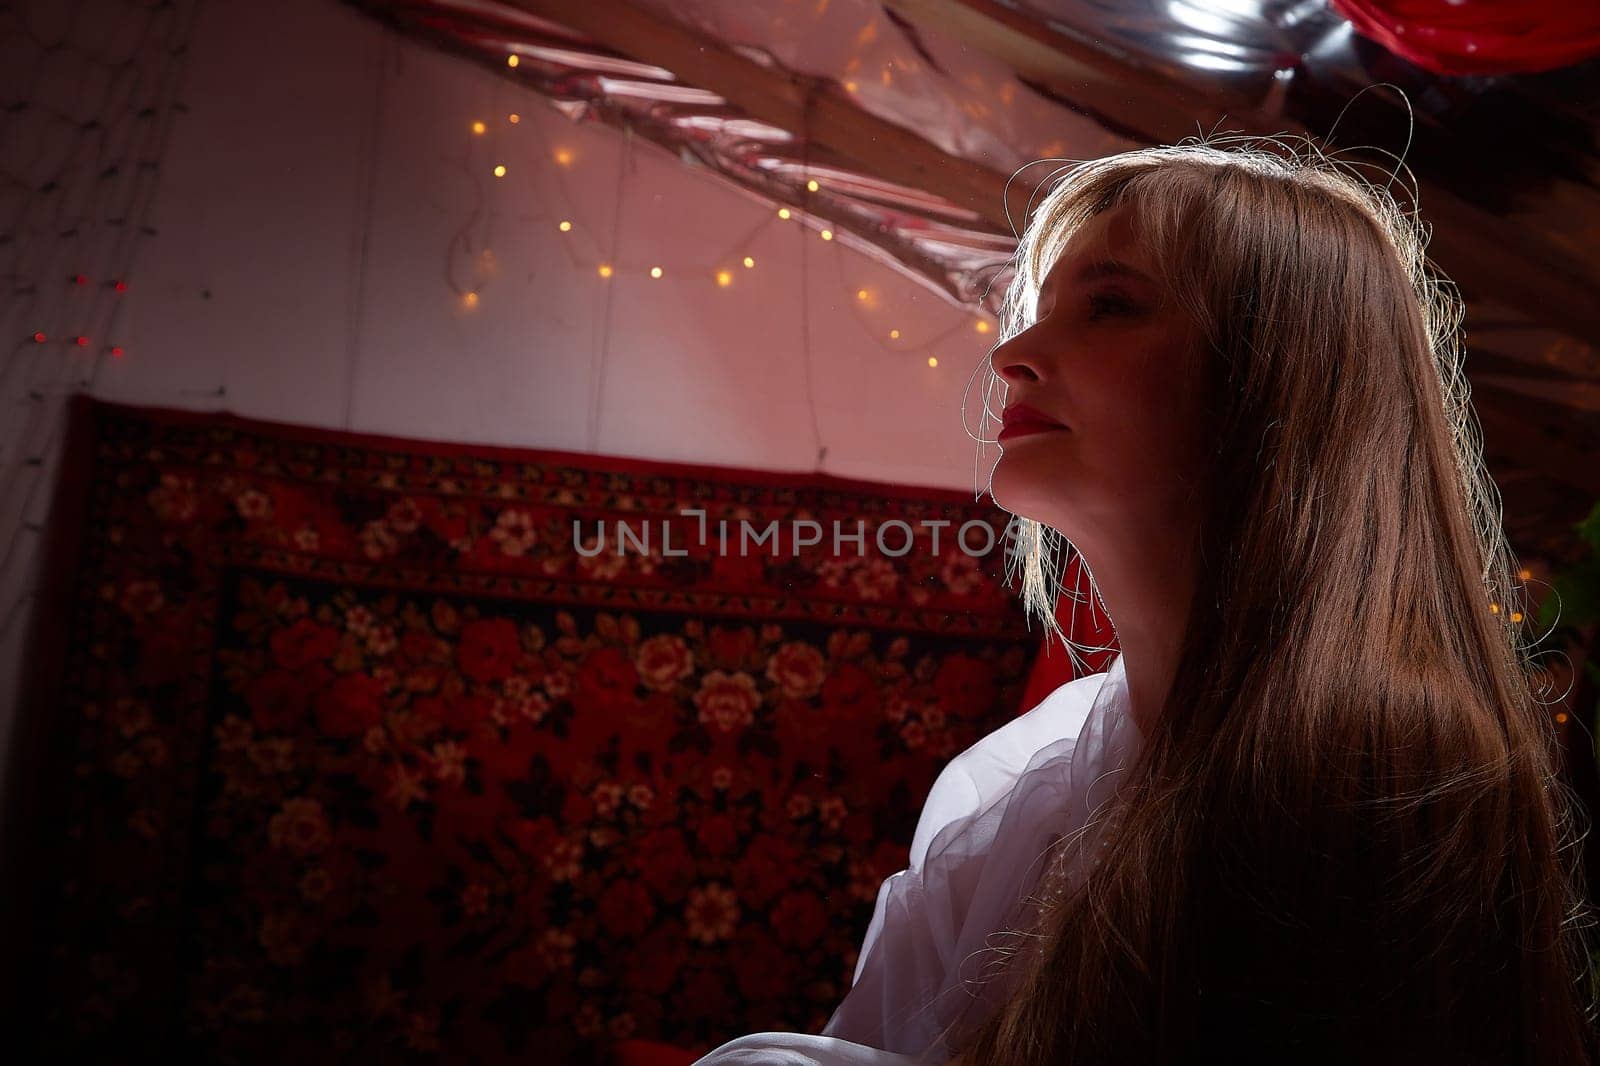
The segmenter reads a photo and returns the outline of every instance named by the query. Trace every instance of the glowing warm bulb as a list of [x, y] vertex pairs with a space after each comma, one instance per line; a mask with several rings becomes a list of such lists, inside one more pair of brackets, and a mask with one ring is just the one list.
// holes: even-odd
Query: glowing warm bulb
[[1524, 568], [1519, 571], [1519, 579], [1526, 581], [1530, 579], [1532, 575], [1531, 570]]
[[936, 357], [928, 357], [928, 367], [938, 367], [938, 361]]
[[786, 208], [780, 208], [778, 212], [778, 218], [787, 220], [790, 216], [790, 211]]
[[743, 265], [747, 268], [752, 268], [755, 264], [753, 257], [746, 256], [743, 260]]
[[820, 233], [821, 238], [824, 240], [833, 240], [833, 234], [831, 230], [823, 229]]
[[857, 299], [864, 301], [868, 299], [868, 290], [862, 289], [857, 292]]
[[1523, 619], [1523, 613], [1519, 611], [1513, 611], [1511, 615], [1511, 620], [1515, 623], [1520, 623]]
[[847, 91], [853, 93], [857, 92], [857, 84], [853, 81], [846, 81], [844, 85]]
[[732, 276], [730, 272], [724, 270], [717, 273], [716, 278], [719, 285], [725, 287], [731, 284]]
[[570, 151], [564, 148], [557, 151], [555, 157], [559, 165], [566, 166], [570, 164], [572, 156]]
[[559, 224], [559, 229], [563, 232], [571, 231], [572, 225], [570, 221], [563, 220]]
[[1498, 614], [1500, 610], [1500, 605], [1497, 603], [1491, 603], [1490, 608], [1492, 613]]
[[486, 124], [481, 121], [475, 121], [472, 125], [472, 130], [474, 134], [478, 134], [480, 135], [486, 132]]
[[808, 181], [807, 185], [808, 191], [815, 192], [819, 190], [819, 183], [814, 179]]
[[503, 177], [506, 172], [506, 167], [503, 165], [497, 165], [493, 172], [496, 177]]
[[520, 121], [520, 115], [516, 113], [512, 113], [508, 115], [508, 121], [512, 124], [518, 124]]
[[467, 292], [464, 297], [465, 304], [470, 308], [476, 306], [479, 298], [477, 292]]
[[890, 331], [890, 339], [898, 339], [900, 336], [900, 332], [897, 328]]
[[976, 331], [981, 334], [987, 334], [990, 330], [990, 326], [987, 321], [979, 320], [976, 324]]
[[1558, 712], [1556, 716], [1555, 715], [1557, 723], [1565, 723], [1569, 716], [1564, 712]]
[[608, 278], [612, 276], [613, 272], [613, 268], [607, 264], [601, 264], [598, 268], [599, 275], [603, 278]]
[[508, 66], [514, 68], [519, 65], [519, 57], [513, 54], [509, 56], [507, 60]]
[[663, 272], [661, 266], [651, 267], [650, 274], [652, 278], [660, 278]]

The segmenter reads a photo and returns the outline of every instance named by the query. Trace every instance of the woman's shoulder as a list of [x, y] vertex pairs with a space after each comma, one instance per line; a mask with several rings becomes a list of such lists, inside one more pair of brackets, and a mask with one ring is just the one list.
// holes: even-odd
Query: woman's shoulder
[[928, 794], [912, 841], [908, 867], [884, 880], [858, 960], [852, 987], [824, 1031], [826, 1035], [915, 1055], [935, 1046], [951, 1011], [966, 1000], [973, 961], [981, 971], [993, 935], [1004, 930], [1041, 868], [1039, 861], [1051, 842], [1078, 824], [1080, 785], [1098, 773], [1077, 757], [1085, 751], [1095, 756], [1095, 710], [1108, 675], [1101, 672], [1059, 686], [1035, 706], [991, 732], [949, 762]]
[[958, 765], [968, 774], [980, 774], [990, 767], [1020, 771], [1035, 752], [1047, 744], [1065, 737], [1076, 737], [1092, 709], [1095, 699], [1108, 676], [1105, 671], [1080, 677], [1059, 686], [1033, 707], [995, 729], [952, 760], [952, 765]]
[[962, 817], [983, 811], [1012, 789], [1036, 754], [1048, 746], [1066, 740], [1077, 740], [1108, 674], [1104, 671], [1079, 677], [1057, 687], [1035, 706], [995, 729], [955, 757], [942, 770], [928, 794], [911, 846], [911, 866], [921, 866], [931, 842], [941, 829]]
[[749, 1034], [727, 1042], [696, 1061], [692, 1066], [914, 1066], [922, 1060], [910, 1056], [894, 1053], [836, 1037], [782, 1032], [764, 1032]]

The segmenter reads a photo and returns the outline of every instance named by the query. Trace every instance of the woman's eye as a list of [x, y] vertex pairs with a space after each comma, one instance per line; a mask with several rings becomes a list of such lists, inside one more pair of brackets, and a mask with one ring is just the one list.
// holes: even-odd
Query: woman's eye
[[1100, 294], [1090, 298], [1090, 319], [1101, 318], [1107, 314], [1123, 314], [1132, 310], [1132, 306], [1123, 298], [1112, 294]]

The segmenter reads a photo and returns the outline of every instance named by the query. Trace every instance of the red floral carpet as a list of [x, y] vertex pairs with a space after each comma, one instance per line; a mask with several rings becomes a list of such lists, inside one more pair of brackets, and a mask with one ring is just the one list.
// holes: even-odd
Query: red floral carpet
[[[997, 540], [1005, 515], [960, 495], [843, 481], [358, 436], [242, 419], [109, 405], [79, 398], [54, 529], [56, 589], [43, 598], [26, 719], [37, 757], [28, 760], [29, 904], [13, 915], [34, 937], [23, 966], [41, 1060], [201, 1057], [214, 1062], [583, 1062], [617, 1039], [659, 1039], [699, 1052], [749, 1030], [818, 1030], [845, 992], [880, 880], [902, 866], [920, 802], [946, 759], [1015, 713], [1038, 641], [999, 579], [1001, 547], [979, 559], [956, 546], [954, 530], [974, 518]], [[863, 556], [852, 541], [794, 550], [792, 520], [866, 528]], [[649, 550], [589, 554], [601, 520], [648, 532]], [[922, 534], [910, 552], [880, 553], [874, 531], [896, 519]], [[732, 548], [741, 518], [758, 530], [779, 519], [779, 540], [741, 556]], [[922, 521], [947, 520], [937, 553]], [[716, 551], [718, 521], [728, 520], [730, 552]]]

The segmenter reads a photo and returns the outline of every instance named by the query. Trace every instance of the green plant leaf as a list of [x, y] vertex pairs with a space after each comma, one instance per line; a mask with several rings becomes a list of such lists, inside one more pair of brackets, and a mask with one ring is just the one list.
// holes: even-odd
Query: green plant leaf
[[1600, 501], [1596, 501], [1586, 518], [1578, 523], [1574, 527], [1584, 541], [1588, 543], [1594, 552], [1600, 553]]

